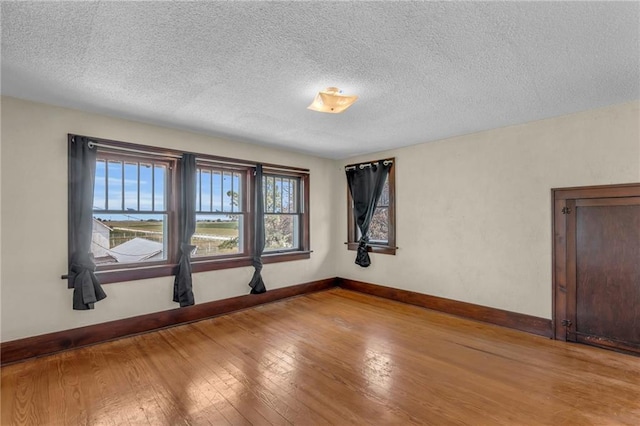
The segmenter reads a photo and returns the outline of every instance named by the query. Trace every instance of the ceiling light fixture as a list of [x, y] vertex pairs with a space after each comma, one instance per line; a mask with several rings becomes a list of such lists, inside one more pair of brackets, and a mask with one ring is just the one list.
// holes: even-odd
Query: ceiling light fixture
[[341, 113], [353, 104], [359, 97], [354, 95], [353, 96], [341, 95], [342, 91], [335, 87], [327, 87], [325, 90], [318, 92], [313, 102], [307, 108], [314, 111], [330, 113]]

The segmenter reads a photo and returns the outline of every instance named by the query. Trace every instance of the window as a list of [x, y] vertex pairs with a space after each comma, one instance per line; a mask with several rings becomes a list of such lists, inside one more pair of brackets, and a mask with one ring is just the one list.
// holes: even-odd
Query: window
[[[370, 243], [383, 244], [388, 245], [389, 239], [389, 178], [387, 177], [380, 197], [376, 205], [376, 208], [370, 224], [369, 233]], [[360, 233], [358, 229], [358, 238], [360, 237]]]
[[[93, 206], [93, 228], [91, 249], [97, 266], [97, 276], [103, 284], [114, 282], [173, 275], [179, 258], [178, 229], [178, 202], [182, 188], [180, 173], [180, 152], [114, 141], [91, 138], [97, 148]], [[197, 154], [196, 189], [196, 229], [191, 241], [195, 248], [191, 257], [193, 273], [252, 265], [255, 210], [252, 205], [256, 184], [262, 184], [265, 196], [266, 247], [262, 257], [264, 264], [310, 258], [308, 205], [309, 177], [307, 170], [271, 165], [263, 165], [263, 182], [256, 182], [254, 177], [255, 163], [239, 160]]]
[[169, 258], [168, 232], [169, 218], [169, 201], [167, 197], [167, 184], [170, 180], [170, 173], [174, 167], [173, 162], [160, 158], [125, 155], [102, 151], [98, 151], [95, 175], [93, 209], [93, 226], [91, 250], [94, 256], [96, 264], [105, 269], [112, 267], [120, 267], [124, 264], [157, 263], [165, 263]]
[[196, 181], [196, 229], [192, 239], [192, 245], [197, 246], [191, 258], [245, 254], [246, 243], [244, 239], [246, 234], [244, 228], [246, 223], [247, 207], [245, 192], [246, 179], [249, 169], [228, 169], [198, 165]]
[[[395, 163], [390, 169], [382, 192], [373, 215], [369, 230], [369, 251], [372, 252], [395, 255], [396, 248], [395, 233]], [[347, 244], [349, 250], [357, 250], [358, 244], [361, 234], [355, 222], [352, 199], [347, 187], [348, 215], [348, 240]]]
[[301, 246], [301, 222], [302, 209], [300, 193], [301, 178], [297, 177], [284, 176], [265, 174], [263, 178], [263, 184], [265, 220], [265, 252], [298, 250]]

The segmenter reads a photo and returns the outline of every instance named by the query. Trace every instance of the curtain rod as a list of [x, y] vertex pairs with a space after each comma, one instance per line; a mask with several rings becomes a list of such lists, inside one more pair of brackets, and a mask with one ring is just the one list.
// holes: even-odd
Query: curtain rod
[[255, 166], [255, 163], [245, 162], [247, 163], [241, 162], [233, 162], [221, 160], [217, 160], [198, 157], [196, 154], [196, 160], [197, 162], [208, 163], [218, 164], [222, 165], [241, 166], [247, 167], [248, 166]]
[[[89, 148], [98, 147], [109, 148], [114, 150], [130, 152], [147, 155], [158, 156], [158, 154], [152, 152], [141, 150], [105, 144], [97, 143], [89, 140], [88, 145]], [[180, 155], [165, 153], [160, 155], [173, 158], [182, 158], [182, 156]]]
[[[91, 141], [89, 141], [88, 144], [89, 148], [98, 147], [107, 148], [118, 151], [122, 151], [153, 156], [161, 156], [179, 159], [183, 157], [181, 155], [165, 152], [161, 153], [146, 151], [146, 150], [130, 148]], [[237, 162], [222, 160], [218, 160], [200, 157], [195, 153], [197, 161], [202, 162], [235, 166], [255, 167], [259, 163], [249, 161], [245, 162], [237, 161]], [[274, 166], [276, 165], [263, 164], [263, 168], [270, 171], [279, 171], [291, 173], [306, 174], [310, 174], [309, 169], [303, 169], [280, 167]]]
[[[370, 166], [379, 164], [379, 160], [375, 162], [364, 163], [357, 165], [355, 165], [345, 166], [345, 171], [352, 170], [354, 170], [359, 167], [360, 169], [364, 169], [366, 167], [372, 167]], [[394, 160], [384, 160], [382, 161], [384, 165], [392, 164]]]
[[310, 171], [305, 169], [303, 170], [292, 169], [284, 168], [272, 167], [265, 165], [263, 165], [263, 169], [269, 171], [280, 171], [285, 172], [291, 174], [310, 174]]
[[[196, 157], [197, 162], [217, 164], [230, 166], [234, 166], [255, 167], [257, 163], [247, 162], [233, 162], [222, 160], [218, 160]], [[277, 167], [272, 167], [267, 165], [263, 165], [263, 169], [269, 171], [280, 171], [285, 172], [291, 174], [310, 174], [310, 171], [306, 169], [302, 170], [295, 169], [291, 168]]]

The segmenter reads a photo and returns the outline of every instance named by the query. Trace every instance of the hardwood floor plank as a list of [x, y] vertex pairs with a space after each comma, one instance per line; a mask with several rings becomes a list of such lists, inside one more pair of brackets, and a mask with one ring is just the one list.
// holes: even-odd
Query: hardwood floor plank
[[135, 353], [131, 353], [132, 340], [122, 340], [105, 347], [97, 346], [78, 350], [80, 354], [89, 353], [88, 357], [93, 367], [91, 373], [84, 376], [88, 383], [94, 382], [97, 387], [102, 391], [102, 406], [97, 409], [96, 417], [107, 422], [110, 417], [115, 417], [115, 424], [143, 424], [148, 420], [144, 410], [147, 406], [144, 402], [145, 384], [139, 380], [135, 380], [135, 375], [130, 374], [131, 364], [130, 359], [136, 357]]
[[[447, 420], [447, 416], [438, 417], [441, 411], [447, 411], [443, 403], [448, 398], [441, 397], [437, 406], [430, 406], [431, 399], [426, 394], [432, 389], [428, 387], [422, 389], [421, 399], [414, 398], [416, 388], [406, 391], [395, 383], [389, 373], [393, 371], [388, 364], [389, 354], [382, 353], [369, 347], [369, 341], [359, 341], [358, 333], [352, 333], [352, 329], [347, 335], [339, 338], [335, 332], [330, 346], [324, 345], [310, 348], [308, 362], [318, 368], [323, 369], [322, 364], [332, 360], [327, 369], [332, 375], [338, 375], [349, 389], [372, 401], [388, 401], [390, 392], [389, 388], [393, 387], [393, 393], [403, 392], [404, 398], [394, 398], [394, 403], [385, 405], [387, 413], [411, 413], [417, 409], [422, 410], [429, 409], [431, 413], [432, 424], [440, 424]], [[330, 333], [331, 321], [326, 321], [333, 316], [326, 312], [315, 320], [306, 315], [305, 331], [308, 324], [313, 324], [315, 332], [319, 334]], [[380, 372], [370, 360], [386, 359], [384, 368]], [[452, 401], [450, 409], [455, 410], [467, 410], [471, 407], [457, 407], [455, 395], [448, 399]], [[354, 376], [351, 368], [355, 365], [360, 366], [359, 373]], [[313, 312], [313, 307], [305, 306], [301, 313]], [[440, 370], [436, 370], [429, 374], [431, 381]], [[288, 334], [297, 333], [297, 329], [289, 327]], [[487, 410], [474, 414], [481, 417]], [[340, 358], [332, 358], [332, 354], [340, 354]], [[353, 358], [348, 357], [352, 353], [360, 354]], [[448, 393], [456, 393], [459, 389], [453, 389]], [[445, 393], [447, 389], [440, 389], [441, 394]], [[411, 421], [410, 417], [406, 417], [405, 422]], [[364, 364], [361, 354], [365, 354]], [[294, 324], [300, 324], [300, 321], [293, 321]], [[409, 380], [416, 375], [411, 373]], [[441, 382], [448, 383], [445, 377]], [[306, 330], [301, 336], [305, 337]], [[362, 383], [361, 378], [366, 379]], [[388, 419], [391, 423], [394, 419]], [[276, 318], [272, 319], [277, 322]]]
[[229, 374], [225, 367], [227, 354], [214, 342], [209, 342], [193, 329], [193, 324], [183, 328], [166, 330], [169, 335], [173, 335], [184, 353], [189, 354], [184, 360], [184, 368], [199, 373], [204, 381], [203, 387], [212, 402], [224, 416], [227, 420], [234, 424], [267, 424], [267, 420], [259, 411], [258, 404], [253, 404], [254, 401], [246, 401], [253, 398], [245, 387]]
[[16, 406], [18, 400], [17, 393], [18, 392], [17, 383], [20, 372], [26, 368], [34, 368], [23, 363], [21, 364], [17, 364], [10, 370], [3, 368], [1, 369], [0, 382], [0, 424], [5, 424], [18, 423], [15, 419], [19, 418]]
[[[121, 401], [125, 404], [125, 411], [129, 412], [129, 421], [133, 424], [144, 424], [145, 420], [150, 424], [164, 424], [171, 421], [175, 418], [181, 418], [185, 414], [173, 404], [173, 395], [160, 384], [157, 375], [148, 373], [153, 370], [147, 365], [144, 351], [140, 350], [140, 343], [145, 336], [138, 336], [131, 339], [121, 340], [122, 344], [113, 351], [108, 357], [111, 368], [115, 372], [119, 383], [122, 388], [120, 392], [123, 397]], [[156, 340], [158, 336], [148, 336]]]
[[577, 344], [569, 344], [338, 288], [264, 305], [220, 317], [3, 367], [0, 424], [5, 425], [305, 425], [383, 424], [562, 425], [639, 425], [640, 417], [640, 358]]
[[[207, 368], [207, 364], [213, 363], [215, 367], [213, 380], [209, 374], [209, 379], [220, 391], [216, 392], [218, 396], [234, 406], [241, 406], [236, 411], [245, 415], [250, 422], [256, 422], [274, 424], [288, 424], [285, 418], [281, 417], [254, 389], [253, 384], [241, 374], [235, 376], [226, 352], [222, 350], [216, 353], [215, 361], [209, 356], [205, 361], [196, 359], [202, 353], [197, 348], [196, 343], [192, 339], [186, 349], [184, 344], [192, 338], [203, 338], [191, 326], [189, 329], [179, 330], [166, 330], [167, 338], [171, 339], [171, 343], [175, 348], [179, 347], [186, 352], [185, 362], [190, 365], [186, 368], [190, 370], [196, 367], [197, 372]], [[242, 409], [242, 406], [250, 406], [251, 410]], [[207, 343], [204, 338], [202, 343]], [[211, 349], [208, 345], [205, 349]]]
[[[343, 368], [344, 360], [340, 358], [334, 358], [331, 353], [323, 352], [323, 348], [314, 344], [306, 335], [304, 335], [293, 340], [286, 345], [288, 349], [283, 352], [282, 357], [287, 358], [294, 364], [298, 364], [305, 365], [305, 369], [316, 371], [322, 375], [321, 377], [316, 377], [315, 380], [320, 380], [338, 382], [341, 389], [346, 385], [352, 390], [358, 392], [360, 388], [363, 388], [363, 381], [359, 379], [358, 374], [354, 375], [350, 368]], [[277, 317], [268, 323], [270, 328], [276, 328], [278, 332], [277, 336], [292, 336], [297, 333], [292, 328], [283, 329], [279, 328]], [[365, 396], [373, 400], [378, 399], [374, 392], [368, 391]], [[385, 411], [384, 415], [387, 416], [394, 411], [388, 406], [384, 406]], [[368, 377], [367, 386], [375, 386]], [[410, 416], [405, 416], [404, 422], [410, 422]], [[316, 355], [321, 352], [323, 356], [319, 359]], [[275, 345], [281, 345], [277, 341]], [[402, 413], [395, 413], [402, 416]]]
[[[86, 362], [79, 362], [77, 367], [80, 389], [90, 389], [85, 395], [87, 400], [91, 404], [88, 410], [87, 424], [112, 425], [117, 425], [116, 417], [109, 412], [112, 410], [113, 398], [113, 391], [118, 388], [108, 381], [107, 374], [110, 372], [102, 367], [106, 362], [103, 351], [87, 348], [80, 353], [76, 354], [80, 359], [86, 360]], [[128, 419], [124, 421], [120, 418], [120, 423], [127, 423]]]
[[[2, 405], [2, 411], [7, 410], [23, 424], [39, 424], [45, 422], [49, 414], [45, 406], [42, 405], [42, 401], [47, 399], [47, 393], [42, 389], [47, 382], [47, 378], [48, 372], [39, 365], [28, 369], [24, 369], [19, 372], [13, 377], [7, 379], [9, 383], [5, 383], [5, 377], [2, 378], [2, 386], [11, 386], [13, 390], [13, 399], [7, 399], [3, 391]], [[2, 425], [5, 420], [3, 415]], [[37, 380], [32, 380], [33, 376]], [[38, 386], [41, 382], [43, 386]]]
[[[434, 315], [427, 311], [427, 316], [436, 322], [439, 328], [444, 328], [446, 332], [441, 339], [455, 342], [464, 349], [474, 350], [487, 355], [479, 360], [464, 359], [467, 355], [464, 350], [449, 351], [441, 348], [434, 352], [443, 360], [460, 365], [473, 366], [475, 374], [482, 374], [481, 380], [485, 381], [492, 376], [511, 386], [513, 393], [522, 399], [536, 403], [540, 410], [534, 415], [544, 423], [556, 422], [554, 418], [544, 418], [565, 411], [567, 403], [573, 404], [572, 419], [583, 424], [605, 424], [613, 415], [625, 424], [636, 424], [640, 418], [639, 404], [640, 400], [640, 364], [638, 358], [622, 356], [610, 351], [591, 351], [580, 345], [570, 345], [509, 330], [439, 314]], [[587, 376], [589, 384], [607, 383], [602, 389], [616, 398], [624, 406], [634, 408], [626, 412], [618, 412], [615, 408], [616, 404], [601, 404], [598, 399], [583, 398], [582, 389], [585, 385], [584, 380]], [[549, 389], [566, 388], [567, 392], [561, 399], [550, 398]], [[388, 307], [388, 300], [367, 298], [363, 299], [366, 305], [377, 304]], [[354, 300], [361, 300], [361, 295], [352, 292], [336, 291], [342, 296]], [[418, 335], [425, 333], [430, 326], [423, 323], [412, 325]], [[419, 308], [398, 304], [403, 311], [410, 312]], [[590, 377], [594, 368], [594, 362], [597, 366], [597, 377]], [[575, 363], [583, 357], [587, 357], [586, 362]], [[354, 309], [353, 303], [345, 303], [350, 309]], [[540, 351], [541, 347], [554, 350]], [[444, 321], [451, 323], [446, 328]], [[577, 382], [574, 387], [571, 378]]]
[[[306, 335], [303, 339], [295, 338], [282, 344], [282, 339], [293, 337], [292, 329], [287, 328], [286, 331], [282, 329], [277, 329], [277, 335], [283, 337], [273, 344], [277, 347], [283, 346], [287, 348], [280, 356], [285, 359], [293, 365], [301, 364], [305, 366], [304, 371], [315, 371], [322, 375], [322, 378], [317, 375], [313, 377], [297, 378], [304, 383], [310, 380], [321, 381], [331, 388], [332, 382], [336, 382], [340, 385], [337, 391], [343, 391], [346, 384], [351, 392], [359, 393], [373, 401], [379, 401], [378, 397], [372, 389], [364, 393], [358, 389], [363, 388], [364, 381], [358, 379], [349, 368], [343, 368], [344, 362], [341, 358], [331, 359], [331, 354], [324, 352], [322, 348], [309, 342]], [[411, 415], [382, 403], [383, 413], [372, 410], [371, 417], [379, 419], [376, 415], [382, 415], [383, 418], [395, 415], [399, 417], [388, 421], [401, 421], [405, 424], [412, 422]], [[269, 324], [269, 328], [278, 328], [278, 319], [274, 318]], [[336, 390], [330, 389], [323, 394], [332, 395]], [[318, 360], [314, 353], [322, 353], [322, 359]], [[268, 333], [260, 337], [261, 340], [268, 340]], [[367, 386], [374, 386], [372, 382], [368, 380]], [[243, 314], [250, 315], [251, 311]], [[239, 314], [232, 317], [238, 318]]]
[[136, 361], [142, 370], [154, 372], [146, 376], [151, 378], [148, 385], [157, 396], [156, 400], [161, 407], [170, 424], [184, 419], [187, 423], [202, 423], [201, 412], [211, 409], [217, 413], [217, 411], [209, 399], [204, 397], [200, 388], [196, 385], [193, 374], [183, 364], [185, 359], [168, 344], [164, 331], [138, 336], [137, 347], [141, 355]]
[[[284, 405], [275, 407], [281, 414], [295, 422], [311, 422], [315, 424], [327, 424], [331, 423], [324, 414], [310, 407], [308, 395], [298, 388], [290, 376], [296, 367], [288, 363], [281, 355], [265, 345], [266, 341], [262, 340], [257, 340], [252, 336], [254, 332], [248, 332], [236, 340], [231, 333], [223, 332], [212, 333], [203, 323], [201, 330], [204, 335], [215, 340], [232, 354], [236, 356], [230, 359], [236, 373], [246, 374], [257, 379], [254, 385], [260, 393], [266, 397], [277, 395], [277, 398], [270, 398], [275, 404], [279, 400], [283, 401]], [[232, 322], [228, 325], [238, 329], [238, 323]]]

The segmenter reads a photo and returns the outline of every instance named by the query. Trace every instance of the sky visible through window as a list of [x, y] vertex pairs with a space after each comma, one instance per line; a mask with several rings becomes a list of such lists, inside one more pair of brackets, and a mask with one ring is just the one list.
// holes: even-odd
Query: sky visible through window
[[[176, 211], [170, 204], [171, 185], [170, 163], [160, 160], [142, 158], [114, 157], [107, 155], [96, 161], [95, 181], [94, 186], [92, 252], [101, 264], [146, 262], [166, 259], [169, 228], [176, 223], [167, 219]], [[191, 256], [202, 257], [244, 253], [244, 238], [246, 198], [245, 171], [225, 168], [198, 165], [195, 178], [195, 201], [196, 225], [191, 241], [195, 248]], [[300, 178], [267, 175], [263, 178], [265, 205], [265, 250], [291, 250], [299, 247], [300, 209], [299, 202]]]
[[242, 209], [238, 204], [242, 197], [242, 181], [240, 173], [213, 169], [203, 169], [198, 169], [196, 181], [196, 211], [203, 213], [216, 213], [238, 212]]
[[[166, 166], [157, 164], [98, 160], [96, 164], [93, 207], [95, 216], [107, 221], [156, 220], [163, 220], [163, 215], [154, 213], [166, 210]], [[196, 181], [196, 211], [204, 213], [232, 213], [241, 210], [237, 204], [242, 195], [241, 175], [236, 173], [199, 169]], [[207, 216], [198, 215], [196, 220], [208, 220]], [[221, 220], [232, 220], [228, 215], [220, 215]]]
[[[166, 197], [165, 190], [166, 166], [157, 164], [146, 163], [97, 160], [96, 165], [94, 192], [94, 214], [105, 220], [144, 220], [151, 219], [162, 220], [162, 215], [152, 213], [166, 210], [165, 201]], [[135, 216], [137, 212], [146, 213], [143, 217]], [[121, 211], [126, 213], [115, 214], [114, 211]], [[100, 211], [111, 212], [100, 215]]]

